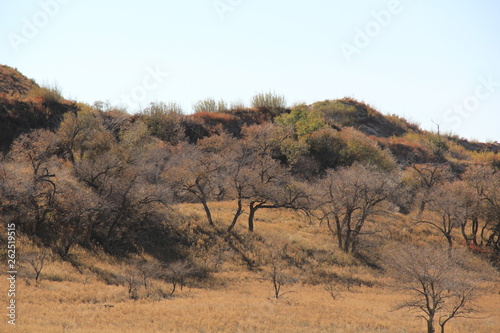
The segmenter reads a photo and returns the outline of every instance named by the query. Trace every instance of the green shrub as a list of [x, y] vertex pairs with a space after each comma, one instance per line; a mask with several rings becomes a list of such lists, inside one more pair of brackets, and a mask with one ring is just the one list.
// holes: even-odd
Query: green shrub
[[366, 163], [374, 165], [384, 170], [392, 170], [396, 165], [394, 158], [390, 152], [386, 150], [382, 150], [376, 142], [364, 134], [352, 128], [346, 128], [340, 132], [341, 138], [346, 142], [347, 146], [341, 153], [343, 162], [347, 165], [351, 165], [355, 162]]
[[288, 126], [293, 126], [295, 132], [299, 138], [309, 135], [318, 130], [325, 127], [326, 125], [324, 121], [323, 116], [319, 111], [313, 109], [309, 109], [307, 105], [303, 104], [294, 107], [289, 114], [282, 114], [276, 118], [276, 123]]
[[346, 103], [341, 100], [324, 100], [326, 101], [319, 102], [312, 104], [312, 108], [317, 111], [321, 113], [328, 119], [332, 119], [337, 123], [343, 126], [352, 126], [356, 125], [356, 116], [357, 110], [354, 105], [350, 105]]
[[329, 128], [324, 128], [313, 133], [308, 139], [311, 155], [319, 164], [322, 171], [328, 168], [335, 168], [339, 166], [346, 165], [346, 161], [344, 161], [347, 144], [341, 136], [339, 131]]

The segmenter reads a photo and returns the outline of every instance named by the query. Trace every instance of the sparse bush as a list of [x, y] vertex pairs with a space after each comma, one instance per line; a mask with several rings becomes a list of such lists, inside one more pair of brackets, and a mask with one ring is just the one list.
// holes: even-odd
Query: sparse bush
[[47, 84], [47, 85], [38, 86], [34, 86], [28, 93], [28, 98], [36, 99], [39, 98], [45, 103], [50, 105], [51, 104], [59, 102], [63, 100], [63, 98], [61, 90], [57, 84], [53, 84], [51, 85]]
[[286, 101], [285, 97], [272, 92], [266, 93], [259, 93], [253, 97], [251, 103], [252, 107], [269, 112], [273, 117], [277, 116], [282, 113], [286, 111]]
[[141, 285], [141, 279], [136, 269], [129, 269], [125, 272], [124, 281], [124, 282], [127, 288], [128, 294], [130, 299], [134, 300], [138, 300], [139, 298], [139, 288]]
[[201, 100], [196, 103], [193, 107], [193, 109], [195, 113], [202, 112], [224, 112], [228, 110], [228, 108], [226, 102], [221, 99], [222, 100], [216, 101], [215, 99], [211, 98], [206, 98], [208, 99]]
[[245, 103], [241, 100], [235, 100], [230, 103], [230, 109], [234, 111], [242, 110], [246, 109]]
[[329, 281], [329, 282], [325, 284], [324, 288], [332, 298], [333, 300], [337, 300], [337, 298], [339, 298], [341, 294], [341, 289], [338, 284], [334, 281]]

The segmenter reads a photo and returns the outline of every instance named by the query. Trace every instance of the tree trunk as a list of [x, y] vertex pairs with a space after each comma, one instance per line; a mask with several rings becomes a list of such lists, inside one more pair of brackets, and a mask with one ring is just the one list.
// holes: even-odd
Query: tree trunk
[[351, 224], [352, 212], [348, 212], [345, 217], [344, 220], [345, 236], [344, 241], [344, 245], [343, 249], [345, 253], [350, 253], [351, 251], [352, 240], [351, 238], [353, 230], [351, 228]]
[[254, 230], [254, 220], [255, 214], [258, 208], [258, 207], [255, 206], [255, 202], [251, 202], [250, 204], [250, 208], [248, 222], [248, 230], [249, 232], [253, 232]]
[[462, 223], [460, 226], [461, 230], [462, 237], [463, 237], [466, 243], [466, 245], [470, 250], [472, 242], [469, 236], [467, 235], [466, 230], [466, 223]]
[[236, 224], [239, 217], [243, 212], [242, 204], [242, 200], [240, 199], [238, 199], [238, 207], [236, 212], [233, 218], [233, 220], [230, 226], [228, 227], [227, 232], [231, 232]]
[[271, 205], [265, 206], [265, 202], [256, 202], [254, 201], [250, 203], [250, 207], [248, 222], [248, 226], [249, 232], [253, 232], [254, 230], [254, 220], [256, 211], [261, 208], [278, 208], [275, 206]]
[[452, 253], [453, 245], [451, 234], [445, 234], [445, 236], [448, 242], [448, 256], [451, 260], [452, 257]]
[[120, 215], [118, 215], [109, 228], [105, 238], [105, 242], [104, 247], [107, 252], [111, 251], [110, 250], [110, 244], [111, 238], [115, 229], [119, 223], [122, 217], [121, 213]]
[[343, 232], [342, 226], [340, 222], [340, 220], [338, 216], [335, 216], [336, 225], [337, 231], [337, 239], [339, 248], [342, 249], [343, 247], [343, 239], [342, 230]]
[[434, 327], [434, 316], [432, 315], [430, 315], [428, 320], [427, 321], [427, 333], [433, 333], [435, 332]]
[[422, 200], [421, 204], [420, 205], [419, 211], [417, 216], [421, 216], [421, 215], [425, 210], [427, 203], [427, 201], [426, 200]]
[[212, 216], [206, 200], [204, 199], [202, 200], [201, 200], [203, 207], [207, 217], [208, 222], [210, 226], [214, 226], [214, 224]]

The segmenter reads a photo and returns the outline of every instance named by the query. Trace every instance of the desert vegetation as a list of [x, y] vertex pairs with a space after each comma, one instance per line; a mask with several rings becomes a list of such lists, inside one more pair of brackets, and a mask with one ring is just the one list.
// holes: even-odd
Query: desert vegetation
[[[22, 121], [1, 140], [3, 152], [0, 162], [0, 253], [6, 257], [7, 226], [15, 224], [18, 235], [19, 284], [19, 331], [137, 332], [261, 331], [418, 332], [491, 332], [500, 325], [498, 269], [500, 262], [500, 179], [497, 144], [472, 143], [454, 136], [427, 132], [397, 116], [385, 116], [365, 103], [349, 98], [288, 106], [284, 97], [274, 93], [257, 93], [248, 109], [241, 103], [230, 104], [210, 98], [195, 104], [195, 113], [187, 116], [177, 103], [155, 102], [133, 116], [102, 101], [91, 105], [64, 100], [57, 88], [30, 88], [0, 95], [1, 118], [13, 123], [15, 118], [30, 118], [39, 110], [47, 115], [47, 122]], [[19, 104], [32, 110], [19, 115]], [[0, 302], [7, 304], [7, 297], [1, 293]], [[9, 289], [3, 278], [0, 288]]]

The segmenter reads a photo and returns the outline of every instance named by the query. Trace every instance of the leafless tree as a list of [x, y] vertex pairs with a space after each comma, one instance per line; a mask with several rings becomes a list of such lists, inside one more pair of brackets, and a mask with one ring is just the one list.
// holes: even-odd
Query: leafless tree
[[362, 234], [364, 225], [375, 215], [382, 212], [381, 208], [383, 203], [395, 196], [398, 185], [396, 176], [378, 170], [371, 166], [356, 164], [349, 168], [344, 168], [337, 171], [330, 170], [318, 185], [318, 201], [320, 205], [321, 219], [326, 221], [332, 236], [337, 238], [338, 245], [345, 253], [356, 253], [359, 246], [359, 239]]
[[425, 209], [428, 202], [428, 197], [434, 187], [438, 184], [442, 184], [452, 179], [452, 174], [449, 165], [440, 163], [423, 164], [409, 163], [407, 172], [410, 174], [408, 182], [411, 183], [418, 195], [417, 195], [419, 203], [419, 213], [422, 213]]
[[209, 225], [215, 226], [209, 202], [224, 195], [224, 190], [222, 184], [223, 159], [215, 153], [202, 152], [200, 148], [193, 145], [181, 144], [176, 147], [172, 158], [169, 162], [169, 165], [165, 172], [164, 176], [171, 185], [175, 196], [180, 200], [192, 198], [201, 203], [203, 207]]
[[481, 284], [489, 273], [485, 274], [484, 269], [491, 270], [477, 264], [477, 258], [471, 259], [466, 252], [454, 250], [451, 257], [444, 248], [403, 246], [389, 252], [387, 259], [387, 267], [393, 272], [398, 289], [409, 294], [410, 298], [397, 305], [396, 309], [408, 309], [417, 313], [419, 317], [425, 319], [428, 333], [434, 333], [436, 320], [439, 325], [442, 333], [445, 333], [445, 325], [454, 318], [469, 318], [478, 311], [475, 302]]
[[284, 285], [296, 283], [299, 280], [293, 276], [287, 268], [287, 263], [285, 259], [286, 255], [287, 245], [282, 243], [276, 242], [272, 242], [266, 247], [268, 248], [269, 262], [269, 268], [264, 271], [264, 279], [272, 283], [274, 293], [274, 297], [277, 299], [286, 294], [293, 292], [291, 291], [283, 292], [282, 288]]
[[185, 285], [187, 278], [196, 271], [195, 267], [187, 261], [175, 261], [165, 266], [164, 273], [162, 274], [163, 278], [164, 278], [172, 284], [172, 289], [170, 295], [174, 294], [178, 284], [182, 292]]
[[241, 144], [246, 150], [248, 156], [251, 156], [251, 163], [246, 166], [246, 173], [249, 177], [250, 191], [247, 191], [246, 198], [249, 203], [249, 207], [248, 228], [251, 233], [254, 229], [254, 221], [256, 212], [260, 209], [269, 209], [284, 208], [299, 211], [308, 212], [310, 204], [311, 196], [309, 189], [307, 185], [294, 179], [288, 170], [280, 164], [277, 160], [273, 158], [273, 154], [279, 150], [284, 141], [292, 136], [293, 130], [283, 127], [278, 127], [272, 124], [247, 127], [243, 129], [244, 139]]
[[454, 229], [464, 226], [473, 214], [473, 210], [470, 204], [464, 197], [464, 192], [463, 183], [459, 181], [451, 183], [447, 183], [434, 187], [429, 194], [427, 200], [427, 210], [430, 214], [420, 215], [419, 223], [427, 224], [440, 231], [447, 240], [450, 251], [453, 245], [453, 240], [452, 233]]
[[32, 251], [22, 254], [20, 260], [28, 263], [34, 271], [35, 275], [35, 281], [38, 282], [40, 278], [42, 270], [47, 262], [51, 259], [50, 254], [46, 249], [41, 251]]
[[55, 159], [54, 155], [57, 148], [57, 138], [52, 132], [45, 130], [37, 130], [21, 136], [15, 141], [9, 154], [12, 164], [6, 166], [9, 172], [6, 176], [6, 184], [11, 188], [6, 191], [13, 202], [17, 202], [20, 214], [24, 215], [22, 219], [25, 224], [31, 224], [21, 227], [27, 232], [33, 234], [37, 234], [39, 227], [46, 222], [49, 215], [52, 210], [57, 190], [55, 178], [54, 168], [59, 167], [59, 162]]
[[109, 150], [110, 146], [115, 140], [113, 134], [106, 130], [101, 116], [98, 111], [92, 110], [84, 110], [73, 113], [66, 113], [57, 133], [60, 140], [60, 144], [68, 160], [73, 163], [86, 157], [91, 157], [102, 152]]
[[141, 278], [139, 272], [134, 268], [129, 268], [125, 270], [122, 282], [124, 283], [127, 288], [129, 296], [130, 299], [134, 300], [138, 300], [139, 298], [139, 289], [141, 285]]
[[[500, 173], [492, 167], [486, 166], [475, 166], [469, 168], [464, 175], [464, 180], [473, 193], [476, 203], [476, 219], [471, 221], [470, 226], [470, 238], [477, 243], [479, 238], [480, 245], [485, 245], [494, 250], [497, 256], [500, 254], [500, 190]], [[479, 223], [481, 219], [484, 223]]]
[[303, 183], [295, 180], [284, 172], [284, 173], [273, 179], [268, 182], [256, 182], [254, 186], [254, 192], [249, 201], [249, 207], [248, 228], [251, 233], [254, 229], [254, 221], [256, 212], [260, 209], [269, 209], [284, 208], [308, 214], [311, 207], [311, 195], [308, 184]]

